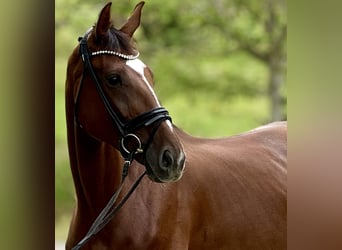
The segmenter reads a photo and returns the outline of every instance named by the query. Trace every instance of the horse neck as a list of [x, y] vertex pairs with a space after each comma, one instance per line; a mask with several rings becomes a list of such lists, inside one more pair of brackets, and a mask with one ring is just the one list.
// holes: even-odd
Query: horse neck
[[111, 146], [103, 142], [98, 141], [86, 134], [75, 122], [74, 105], [74, 95], [77, 79], [73, 79], [68, 71], [66, 85], [66, 108], [67, 134], [69, 154], [70, 164], [72, 174], [77, 198], [77, 206], [78, 210], [87, 210], [87, 213], [98, 213], [110, 198], [120, 184], [123, 161], [119, 152]]
[[103, 142], [97, 141], [89, 136], [80, 128], [76, 128], [75, 141], [75, 146], [76, 158], [74, 164], [71, 166], [73, 174], [78, 202], [78, 206], [83, 205], [87, 208], [93, 209], [95, 214], [106, 204], [110, 197], [118, 187], [121, 180], [122, 166], [123, 164], [120, 153], [111, 146]]
[[204, 138], [195, 137], [187, 133], [181, 129], [179, 128], [175, 125], [173, 125], [173, 128], [175, 132], [179, 138], [182, 143], [188, 145], [190, 145], [195, 142], [193, 141], [199, 140], [206, 139]]

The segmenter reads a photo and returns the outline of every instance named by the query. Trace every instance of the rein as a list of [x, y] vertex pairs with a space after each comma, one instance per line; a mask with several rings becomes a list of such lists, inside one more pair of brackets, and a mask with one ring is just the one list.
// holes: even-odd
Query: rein
[[115, 215], [128, 199], [137, 187], [147, 172], [146, 171], [138, 178], [124, 197], [117, 205], [113, 207], [113, 206], [119, 195], [121, 191], [126, 177], [128, 173], [128, 169], [132, 162], [125, 161], [124, 168], [119, 188], [117, 190], [97, 217], [89, 229], [87, 233], [71, 250], [77, 250], [84, 246], [88, 241], [106, 226]]
[[[150, 168], [145, 165], [146, 171], [138, 178], [124, 197], [114, 206], [115, 203], [121, 191], [130, 166], [134, 158], [134, 154], [143, 153], [145, 158], [146, 149], [150, 144], [161, 122], [167, 120], [173, 121], [172, 120], [167, 110], [162, 107], [157, 107], [151, 110], [141, 114], [134, 118], [125, 122], [123, 122], [112, 108], [110, 103], [103, 90], [99, 80], [93, 68], [90, 58], [93, 56], [107, 54], [119, 57], [125, 60], [133, 60], [139, 57], [139, 53], [136, 55], [126, 55], [115, 51], [105, 50], [96, 51], [91, 53], [89, 52], [87, 44], [87, 38], [90, 31], [78, 39], [80, 43], [79, 48], [80, 55], [84, 64], [84, 71], [82, 77], [82, 79], [77, 91], [75, 101], [75, 120], [78, 125], [80, 125], [78, 120], [77, 111], [79, 93], [83, 82], [83, 76], [87, 69], [96, 87], [98, 93], [112, 121], [118, 130], [119, 134], [119, 146], [120, 152], [124, 159], [124, 163], [121, 181], [119, 187], [110, 199], [106, 205], [97, 217], [89, 229], [87, 233], [72, 249], [73, 250], [79, 249], [83, 246], [95, 235], [106, 226], [128, 199], [137, 187]], [[145, 145], [142, 144], [138, 136], [136, 136], [133, 132], [140, 128], [150, 126], [154, 124], [154, 128]], [[137, 147], [134, 150], [126, 149], [125, 140], [134, 139], [137, 143]]]

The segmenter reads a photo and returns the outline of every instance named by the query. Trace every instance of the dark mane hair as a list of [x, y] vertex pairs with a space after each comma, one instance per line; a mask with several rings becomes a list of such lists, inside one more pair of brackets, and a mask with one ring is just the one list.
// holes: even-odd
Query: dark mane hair
[[[129, 54], [136, 54], [136, 49], [134, 43], [130, 37], [126, 34], [117, 29], [112, 25], [111, 25], [109, 29], [107, 38], [100, 41], [95, 41], [95, 43], [99, 45], [104, 48], [102, 49], [107, 49], [116, 51], [120, 53]], [[93, 30], [95, 30], [95, 26], [93, 26]]]

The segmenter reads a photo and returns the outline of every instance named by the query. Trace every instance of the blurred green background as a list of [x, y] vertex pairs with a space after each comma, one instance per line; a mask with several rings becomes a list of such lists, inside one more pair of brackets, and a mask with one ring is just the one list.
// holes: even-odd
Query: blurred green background
[[[274, 120], [286, 120], [286, 5], [285, 1], [264, 0], [256, 1], [232, 0], [200, 0], [196, 1], [184, 0], [162, 1], [152, 0], [146, 2], [143, 11], [141, 28], [134, 35], [143, 61], [151, 68], [154, 73], [157, 94], [162, 103], [169, 111], [175, 124], [192, 135], [210, 137], [228, 136], [245, 131]], [[83, 0], [56, 0], [55, 5], [55, 117], [55, 203], [56, 240], [65, 240], [74, 203], [74, 192], [67, 154], [64, 94], [67, 60], [77, 43], [77, 38], [96, 22], [99, 12], [107, 1]], [[122, 0], [112, 2], [112, 16], [115, 27], [120, 28], [138, 1]]]

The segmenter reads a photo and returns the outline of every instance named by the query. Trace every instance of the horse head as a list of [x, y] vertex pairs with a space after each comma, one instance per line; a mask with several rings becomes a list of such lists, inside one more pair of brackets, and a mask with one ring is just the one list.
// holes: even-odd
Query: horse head
[[[151, 70], [138, 58], [139, 54], [132, 41], [132, 36], [140, 24], [141, 12], [144, 2], [140, 2], [135, 8], [132, 14], [124, 25], [119, 29], [114, 28], [110, 13], [111, 3], [107, 4], [100, 13], [97, 23], [80, 40], [80, 44], [69, 60], [68, 73], [72, 72], [75, 82], [73, 89], [75, 111], [75, 117], [78, 125], [89, 135], [97, 140], [111, 145], [125, 157], [131, 156], [146, 167], [149, 178], [156, 182], [168, 182], [180, 179], [183, 171], [185, 159], [183, 148], [176, 134], [173, 130], [171, 119], [167, 111], [161, 106], [153, 89], [153, 76]], [[75, 66], [71, 68], [72, 62]]]

